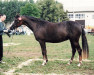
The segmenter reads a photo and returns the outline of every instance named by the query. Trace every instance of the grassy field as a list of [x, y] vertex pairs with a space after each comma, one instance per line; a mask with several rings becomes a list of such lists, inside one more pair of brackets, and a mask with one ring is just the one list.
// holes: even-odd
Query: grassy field
[[[3, 39], [4, 43], [20, 43], [20, 45], [8, 46], [4, 46], [4, 56], [3, 60], [7, 63], [3, 64], [0, 64], [0, 72], [6, 72], [10, 69], [14, 67], [15, 67], [22, 62], [23, 62], [30, 59], [38, 59], [36, 58], [42, 59], [41, 49], [39, 44], [35, 39], [33, 35], [29, 36], [21, 35], [14, 35], [13, 37], [9, 38], [5, 35], [4, 34]], [[42, 61], [35, 61], [31, 62], [31, 64], [20, 69], [16, 69], [15, 73], [32, 73], [37, 74], [35, 73], [46, 74], [52, 73], [61, 74], [76, 74], [74, 73], [82, 74], [86, 74], [93, 75], [94, 73], [94, 45], [93, 47], [94, 43], [94, 36], [90, 35], [87, 35], [88, 42], [90, 51], [90, 55], [88, 60], [93, 60], [89, 62], [83, 62], [83, 65], [81, 67], [77, 67], [78, 62], [79, 61], [74, 61], [69, 67], [67, 64], [68, 61], [63, 61], [57, 60], [53, 61], [49, 61], [47, 65], [46, 66], [42, 66]], [[64, 41], [66, 42], [51, 44], [53, 43], [49, 43], [45, 44], [47, 45], [47, 51], [48, 59], [70, 59], [71, 55], [71, 49], [70, 42], [68, 41]], [[78, 58], [78, 53], [76, 53], [75, 58], [77, 60]], [[81, 45], [81, 40], [80, 43]]]

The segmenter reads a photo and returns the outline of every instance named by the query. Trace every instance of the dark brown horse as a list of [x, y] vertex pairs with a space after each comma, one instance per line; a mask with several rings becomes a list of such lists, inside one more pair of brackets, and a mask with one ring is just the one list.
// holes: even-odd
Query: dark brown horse
[[72, 55], [71, 59], [68, 64], [72, 63], [76, 50], [76, 48], [79, 54], [79, 62], [78, 66], [80, 66], [82, 62], [82, 50], [79, 44], [79, 39], [82, 34], [82, 41], [83, 53], [83, 57], [86, 58], [87, 58], [89, 54], [88, 45], [84, 30], [80, 24], [76, 22], [72, 21], [65, 21], [58, 23], [54, 23], [43, 20], [40, 20], [40, 19], [29, 16], [24, 16], [16, 15], [15, 20], [14, 22], [10, 28], [10, 30], [12, 30], [22, 25], [25, 25], [32, 30], [36, 39], [40, 44], [42, 51], [42, 53], [44, 61], [42, 65], [45, 65], [47, 62], [48, 61], [47, 56], [46, 46], [46, 42], [55, 43], [57, 43], [62, 42], [66, 40], [70, 40], [71, 45], [72, 49]]

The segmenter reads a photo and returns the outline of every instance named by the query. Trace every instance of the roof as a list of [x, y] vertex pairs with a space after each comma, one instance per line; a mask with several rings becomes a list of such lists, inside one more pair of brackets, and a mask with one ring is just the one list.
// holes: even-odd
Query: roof
[[94, 13], [94, 11], [68, 11], [68, 13]]

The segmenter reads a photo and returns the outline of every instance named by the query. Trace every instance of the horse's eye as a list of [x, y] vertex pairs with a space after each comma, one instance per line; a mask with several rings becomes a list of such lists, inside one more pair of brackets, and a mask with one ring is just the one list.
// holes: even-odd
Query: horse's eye
[[17, 23], [19, 23], [19, 20], [16, 20], [18, 21], [14, 21]]

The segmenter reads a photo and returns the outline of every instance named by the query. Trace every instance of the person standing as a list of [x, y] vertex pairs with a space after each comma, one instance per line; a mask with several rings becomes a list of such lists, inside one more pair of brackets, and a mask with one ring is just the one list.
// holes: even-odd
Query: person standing
[[8, 30], [6, 30], [4, 25], [3, 22], [4, 21], [6, 20], [6, 15], [2, 14], [0, 14], [0, 63], [6, 63], [2, 61], [3, 57], [3, 37], [2, 39], [3, 32], [8, 32]]

